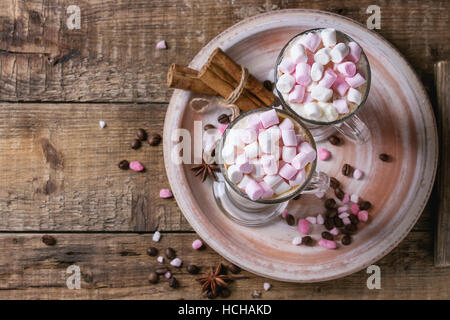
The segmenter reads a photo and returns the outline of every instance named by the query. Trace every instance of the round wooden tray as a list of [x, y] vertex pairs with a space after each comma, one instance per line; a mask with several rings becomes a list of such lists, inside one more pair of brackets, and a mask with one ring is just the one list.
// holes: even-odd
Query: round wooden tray
[[[207, 244], [225, 258], [249, 271], [266, 277], [284, 281], [301, 282], [323, 281], [344, 276], [360, 270], [372, 264], [392, 250], [408, 233], [419, 217], [431, 192], [437, 165], [438, 147], [435, 121], [430, 103], [423, 87], [411, 67], [399, 53], [384, 39], [364, 26], [344, 17], [329, 13], [310, 10], [281, 10], [252, 17], [233, 26], [218, 36], [202, 49], [193, 60], [189, 67], [199, 70], [215, 48], [220, 47], [239, 63], [243, 64], [261, 81], [268, 78], [280, 50], [291, 37], [304, 30], [319, 27], [330, 27], [338, 29], [350, 35], [364, 48], [372, 68], [372, 85], [368, 100], [359, 115], [367, 123], [372, 135], [371, 142], [362, 146], [347, 141], [341, 146], [333, 146], [326, 142], [319, 143], [318, 147], [324, 146], [332, 151], [332, 159], [326, 162], [319, 162], [318, 169], [341, 181], [345, 191], [351, 194], [355, 193], [374, 204], [370, 212], [370, 219], [353, 238], [353, 244], [333, 250], [327, 250], [320, 247], [295, 246], [291, 244], [292, 238], [299, 235], [297, 228], [289, 226], [280, 219], [265, 227], [251, 228], [238, 225], [224, 216], [219, 210], [213, 198], [211, 180], [201, 184], [189, 169], [189, 165], [177, 165], [172, 163], [170, 155], [176, 143], [170, 139], [175, 129], [184, 128], [193, 132], [193, 120], [203, 120], [203, 124], [210, 123], [217, 125], [216, 118], [220, 111], [216, 110], [200, 115], [194, 114], [186, 108], [192, 93], [175, 89], [166, 115], [164, 130], [164, 154], [166, 170], [174, 194], [180, 208], [191, 225]], [[300, 217], [324, 212], [323, 201], [313, 196], [304, 196], [301, 200], [289, 202], [289, 211]], [[359, 180], [343, 177], [340, 171], [345, 162], [365, 172], [363, 179]], [[378, 160], [379, 153], [387, 153], [394, 159], [388, 163]], [[318, 239], [321, 233], [316, 225], [312, 238]]]

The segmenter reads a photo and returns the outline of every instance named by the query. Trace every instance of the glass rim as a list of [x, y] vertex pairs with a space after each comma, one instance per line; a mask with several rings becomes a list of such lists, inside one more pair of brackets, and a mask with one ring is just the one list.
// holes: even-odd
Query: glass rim
[[279, 91], [276, 86], [279, 77], [278, 72], [278, 67], [283, 57], [286, 50], [291, 43], [297, 38], [303, 35], [308, 33], [326, 29], [330, 28], [312, 28], [299, 33], [290, 39], [284, 46], [281, 50], [276, 61], [274, 73], [274, 78], [275, 88], [283, 108], [285, 108], [299, 117], [303, 121], [316, 125], [334, 125], [342, 123], [356, 114], [366, 102], [370, 90], [371, 82], [371, 69], [369, 61], [361, 45], [351, 37], [342, 31], [336, 30], [336, 32], [342, 36], [348, 41], [357, 43], [361, 50], [361, 55], [367, 64], [367, 85], [365, 93], [363, 98], [360, 104], [356, 107], [354, 111], [343, 117], [330, 122], [321, 121], [305, 118], [293, 110], [285, 100], [283, 96]]
[[[315, 159], [311, 164], [311, 167], [306, 178], [304, 183], [294, 192], [283, 197], [272, 199], [265, 199], [251, 200], [246, 193], [242, 192], [234, 183], [229, 180], [225, 166], [223, 161], [217, 161], [225, 181], [233, 190], [246, 199], [254, 202], [266, 204], [275, 204], [287, 201], [301, 194], [301, 193], [310, 182], [316, 170], [317, 162], [317, 155]], [[304, 131], [308, 138], [311, 145], [317, 153], [317, 147], [314, 139], [311, 133], [301, 121], [298, 117], [284, 110], [270, 107], [261, 107], [242, 113], [235, 119], [231, 122], [225, 131], [218, 146], [219, 148], [217, 153], [216, 151], [216, 159], [222, 160], [222, 149], [228, 133], [238, 122], [248, 115], [259, 112], [274, 110], [294, 120]]]

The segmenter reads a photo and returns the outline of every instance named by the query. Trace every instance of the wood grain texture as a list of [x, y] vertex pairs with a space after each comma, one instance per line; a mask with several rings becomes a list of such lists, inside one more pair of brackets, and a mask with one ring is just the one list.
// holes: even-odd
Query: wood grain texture
[[[276, 0], [258, 1], [250, 0], [228, 1], [204, 0], [170, 0], [166, 1], [124, 0], [109, 2], [98, 0], [77, 2], [81, 9], [81, 30], [68, 30], [65, 22], [67, 18], [66, 8], [74, 2], [67, 0], [32, 0], [28, 1], [1, 1], [0, 6], [0, 100], [51, 101], [116, 101], [167, 102], [172, 92], [163, 87], [169, 66], [173, 61], [185, 66], [203, 46], [218, 34], [242, 19], [261, 13], [281, 9], [300, 8], [326, 10], [340, 14], [365, 24], [368, 16], [365, 9], [374, 3], [370, 0], [354, 1], [321, 0], [312, 2], [304, 0]], [[448, 27], [450, 7], [449, 1], [394, 0], [381, 3], [381, 28], [378, 32], [397, 47], [420, 74], [421, 79], [431, 92], [433, 75], [432, 68], [434, 61], [450, 57], [450, 31]], [[164, 38], [168, 44], [168, 50], [155, 50], [155, 43]]]
[[[192, 250], [189, 245], [196, 238], [196, 234], [163, 234], [161, 242], [156, 244], [151, 241], [151, 235], [105, 234], [55, 234], [58, 243], [54, 246], [45, 246], [41, 241], [41, 235], [33, 234], [2, 234], [0, 238], [0, 299], [197, 299], [201, 299], [200, 286], [193, 280], [198, 277], [187, 273], [185, 266], [192, 263], [201, 267], [203, 272], [218, 263], [226, 261], [209, 248], [199, 251]], [[244, 271], [236, 276], [240, 278], [230, 285], [232, 299], [251, 299], [251, 293], [255, 290], [263, 291], [262, 299], [343, 299], [448, 299], [450, 295], [450, 269], [440, 269], [433, 267], [432, 246], [432, 238], [428, 233], [413, 232], [390, 254], [377, 263], [381, 270], [381, 290], [369, 290], [366, 285], [368, 275], [365, 270], [344, 278], [337, 280], [313, 284], [300, 284], [286, 283], [265, 279]], [[161, 266], [156, 260], [145, 253], [146, 248], [153, 245], [162, 250], [170, 246], [175, 249], [178, 257], [182, 258], [184, 266], [180, 269], [169, 267], [180, 283], [180, 289], [171, 289], [163, 278], [157, 285], [152, 285], [147, 282], [148, 275], [156, 267]], [[70, 290], [66, 288], [67, 267], [74, 264], [81, 268], [81, 290]], [[272, 290], [264, 292], [263, 283], [267, 281], [273, 285]]]
[[441, 61], [435, 66], [438, 107], [438, 121], [440, 141], [440, 163], [438, 176], [439, 202], [435, 250], [435, 266], [447, 267], [450, 266], [450, 159], [450, 93], [450, 65], [449, 61]]

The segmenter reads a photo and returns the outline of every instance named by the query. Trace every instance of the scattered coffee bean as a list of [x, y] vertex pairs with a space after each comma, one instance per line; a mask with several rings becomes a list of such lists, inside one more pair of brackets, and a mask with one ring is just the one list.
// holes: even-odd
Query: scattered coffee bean
[[352, 240], [350, 235], [344, 235], [344, 236], [341, 241], [342, 244], [345, 245], [349, 245], [351, 244], [351, 240]]
[[151, 247], [147, 248], [147, 254], [150, 256], [156, 256], [158, 253], [158, 249], [154, 247]]
[[362, 201], [359, 206], [360, 210], [369, 210], [371, 208], [372, 204], [368, 201]]
[[136, 149], [135, 150], [140, 148], [141, 146], [141, 141], [137, 139], [134, 139], [131, 143], [130, 145], [132, 149]]
[[388, 162], [390, 159], [389, 155], [388, 155], [384, 153], [383, 153], [379, 155], [379, 158], [381, 161]]
[[225, 287], [223, 288], [222, 288], [220, 292], [220, 296], [223, 298], [227, 298], [231, 295], [231, 291], [227, 288]]
[[334, 238], [332, 234], [326, 231], [323, 231], [321, 235], [323, 239], [330, 240], [334, 240]]
[[145, 130], [141, 128], [137, 130], [136, 134], [139, 140], [143, 141], [147, 139], [147, 134]]
[[293, 215], [289, 214], [286, 217], [286, 221], [289, 226], [293, 226], [295, 223], [295, 217]]
[[230, 272], [234, 274], [237, 274], [241, 272], [241, 268], [237, 266], [236, 265], [231, 263], [232, 264], [227, 265], [229, 266], [227, 267]]
[[215, 129], [215, 126], [211, 124], [207, 124], [204, 126], [204, 130], [206, 131], [211, 129]]
[[261, 296], [261, 291], [254, 290], [251, 295], [253, 299], [254, 298], [260, 298]]
[[336, 178], [332, 177], [330, 179], [330, 187], [333, 189], [335, 189], [339, 187], [340, 185], [340, 183]]
[[148, 281], [153, 284], [157, 283], [159, 279], [159, 275], [155, 272], [151, 272], [148, 278]]
[[169, 247], [165, 250], [165, 254], [168, 259], [174, 259], [176, 257], [176, 253], [174, 249]]
[[162, 275], [169, 271], [170, 270], [166, 267], [159, 267], [155, 269], [155, 273], [159, 275]]
[[356, 215], [352, 214], [350, 214], [349, 218], [352, 224], [357, 225], [359, 222], [359, 220]]
[[338, 214], [338, 210], [335, 208], [331, 208], [333, 209], [328, 209], [326, 213], [326, 216], [332, 218], [333, 218]]
[[123, 160], [119, 162], [118, 167], [123, 170], [128, 170], [129, 168], [129, 162], [127, 160]]
[[354, 169], [351, 165], [347, 164], [343, 164], [345, 165], [342, 168], [342, 174], [345, 176], [351, 176], [353, 173]]
[[338, 188], [337, 187], [334, 191], [336, 196], [339, 200], [342, 200], [344, 198], [345, 194], [342, 189]]
[[188, 273], [193, 274], [198, 274], [199, 270], [200, 270], [199, 267], [193, 264], [191, 264], [187, 266], [187, 269]]
[[171, 288], [177, 288], [179, 285], [179, 283], [175, 277], [170, 277], [172, 278], [168, 279], [168, 283]]
[[334, 219], [334, 223], [337, 228], [341, 228], [344, 227], [344, 223], [343, 223], [342, 219], [337, 216], [336, 216], [332, 219]]
[[332, 145], [339, 145], [341, 142], [340, 138], [334, 135], [333, 135], [329, 137], [328, 140]]
[[336, 201], [332, 198], [330, 198], [326, 200], [324, 204], [326, 209], [334, 209], [336, 206]]
[[221, 114], [218, 118], [218, 122], [222, 124], [226, 124], [230, 122], [230, 119], [228, 115], [226, 114]]
[[309, 236], [304, 236], [303, 238], [302, 236], [302, 241], [301, 243], [307, 246], [311, 246], [313, 243], [313, 239]]
[[357, 226], [353, 224], [349, 224], [345, 226], [344, 231], [346, 234], [351, 233], [349, 234], [356, 232], [357, 230]]
[[162, 139], [162, 138], [159, 134], [155, 133], [154, 133], [150, 135], [148, 139], [148, 144], [152, 146], [155, 146], [159, 145]]
[[301, 194], [300, 194], [296, 196], [292, 199], [295, 200], [299, 200], [301, 198]]
[[334, 227], [334, 219], [330, 217], [327, 217], [325, 220], [324, 225], [327, 230], [332, 230]]
[[263, 82], [263, 86], [268, 90], [272, 92], [273, 90], [273, 84], [270, 80], [266, 80]]
[[51, 246], [55, 245], [57, 241], [55, 240], [57, 239], [52, 236], [48, 235], [43, 235], [41, 241], [42, 239], [42, 242], [46, 245]]

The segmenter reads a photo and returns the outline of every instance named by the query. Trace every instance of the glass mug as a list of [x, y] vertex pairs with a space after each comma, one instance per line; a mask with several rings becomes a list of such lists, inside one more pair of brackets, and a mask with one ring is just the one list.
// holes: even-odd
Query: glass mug
[[[271, 110], [270, 108], [258, 108], [242, 114], [232, 122], [222, 136], [215, 153], [216, 161], [220, 168], [221, 172], [218, 176], [218, 181], [213, 183], [213, 193], [218, 206], [225, 215], [234, 221], [242, 225], [249, 226], [258, 226], [266, 224], [283, 213], [288, 204], [289, 200], [300, 194], [325, 192], [329, 189], [330, 178], [324, 173], [320, 172], [316, 172], [317, 157], [310, 165], [309, 170], [304, 183], [289, 190], [277, 198], [252, 200], [233, 183], [229, 180], [222, 156], [222, 150], [228, 134], [237, 124], [251, 114], [263, 112]], [[300, 128], [306, 139], [317, 153], [314, 139], [308, 130], [295, 115], [290, 114], [283, 110], [275, 109], [279, 117], [288, 118], [294, 123], [296, 129]]]
[[[330, 136], [335, 129], [354, 142], [360, 144], [366, 143], [370, 138], [370, 132], [366, 124], [355, 114], [360, 110], [367, 100], [371, 82], [371, 69], [367, 58], [361, 46], [361, 57], [357, 64], [358, 71], [366, 78], [366, 88], [360, 104], [349, 113], [342, 117], [330, 122], [316, 120], [303, 117], [300, 114], [293, 110], [289, 103], [285, 101], [283, 94], [276, 89], [279, 98], [283, 107], [290, 112], [299, 116], [311, 132], [316, 141], [321, 141]], [[300, 37], [311, 32], [318, 32], [325, 28], [316, 28], [302, 32], [291, 38], [281, 51], [277, 59], [274, 72], [275, 74], [275, 85], [280, 75], [278, 67], [290, 46], [295, 41]], [[337, 42], [357, 42], [347, 35], [340, 31], [336, 30], [336, 34]]]

